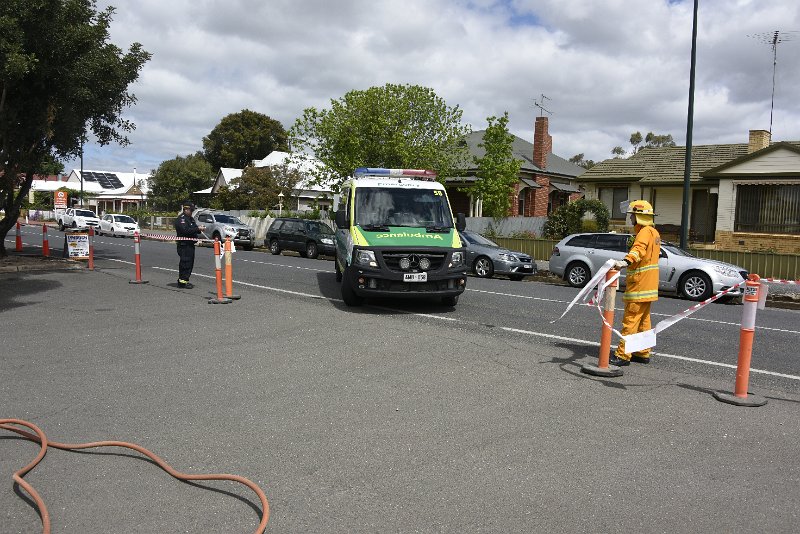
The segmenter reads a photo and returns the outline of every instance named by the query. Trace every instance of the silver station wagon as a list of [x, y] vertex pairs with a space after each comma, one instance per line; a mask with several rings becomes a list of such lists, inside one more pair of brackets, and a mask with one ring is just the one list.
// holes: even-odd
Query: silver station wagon
[[[670, 242], [662, 242], [659, 263], [659, 292], [674, 294], [698, 301], [707, 299], [712, 295], [736, 285], [748, 276], [748, 272], [741, 267], [722, 262], [695, 257]], [[549, 268], [552, 273], [562, 277], [573, 287], [583, 287], [608, 259], [622, 260], [629, 250], [628, 241], [630, 234], [616, 233], [583, 233], [568, 236], [560, 241], [554, 248], [550, 259]], [[741, 296], [741, 290], [737, 289], [729, 292], [730, 297]], [[624, 285], [625, 269], [620, 272], [620, 285]]]

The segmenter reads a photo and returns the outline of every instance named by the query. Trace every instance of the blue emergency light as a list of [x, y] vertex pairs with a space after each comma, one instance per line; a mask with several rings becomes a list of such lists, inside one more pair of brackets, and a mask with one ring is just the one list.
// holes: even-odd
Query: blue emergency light
[[435, 180], [437, 174], [433, 171], [421, 169], [398, 169], [361, 167], [354, 170], [354, 176], [377, 176], [406, 177], [413, 177], [419, 179]]

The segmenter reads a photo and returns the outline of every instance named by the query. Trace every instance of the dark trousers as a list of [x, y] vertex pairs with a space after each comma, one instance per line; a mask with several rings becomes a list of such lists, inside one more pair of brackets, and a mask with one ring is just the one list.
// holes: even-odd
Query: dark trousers
[[179, 256], [179, 280], [188, 281], [193, 269], [195, 254], [195, 247], [193, 242], [183, 242], [177, 244], [177, 252]]

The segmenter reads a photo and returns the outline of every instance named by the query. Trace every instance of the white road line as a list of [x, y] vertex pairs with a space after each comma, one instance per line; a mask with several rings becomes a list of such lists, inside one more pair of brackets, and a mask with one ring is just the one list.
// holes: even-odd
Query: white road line
[[330, 269], [318, 269], [306, 267], [288, 265], [270, 262], [265, 262], [245, 259], [241, 259], [237, 261], [260, 264], [264, 265], [275, 266], [305, 270], [319, 272], [330, 272]]
[[[507, 327], [498, 327], [506, 331], [564, 341], [575, 342], [599, 347], [599, 343], [580, 339], [561, 336]], [[736, 365], [694, 358], [657, 352], [653, 352], [654, 356], [664, 357], [697, 363], [733, 369], [737, 369]], [[796, 380], [800, 380], [800, 376], [791, 375], [753, 368], [751, 368], [750, 372]]]

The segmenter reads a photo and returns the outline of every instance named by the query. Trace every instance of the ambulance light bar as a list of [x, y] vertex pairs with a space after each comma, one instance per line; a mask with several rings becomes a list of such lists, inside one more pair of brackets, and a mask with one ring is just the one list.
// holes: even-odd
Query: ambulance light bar
[[355, 170], [354, 175], [357, 177], [375, 176], [380, 177], [405, 177], [423, 180], [435, 181], [437, 174], [433, 171], [421, 169], [397, 169], [360, 167]]

